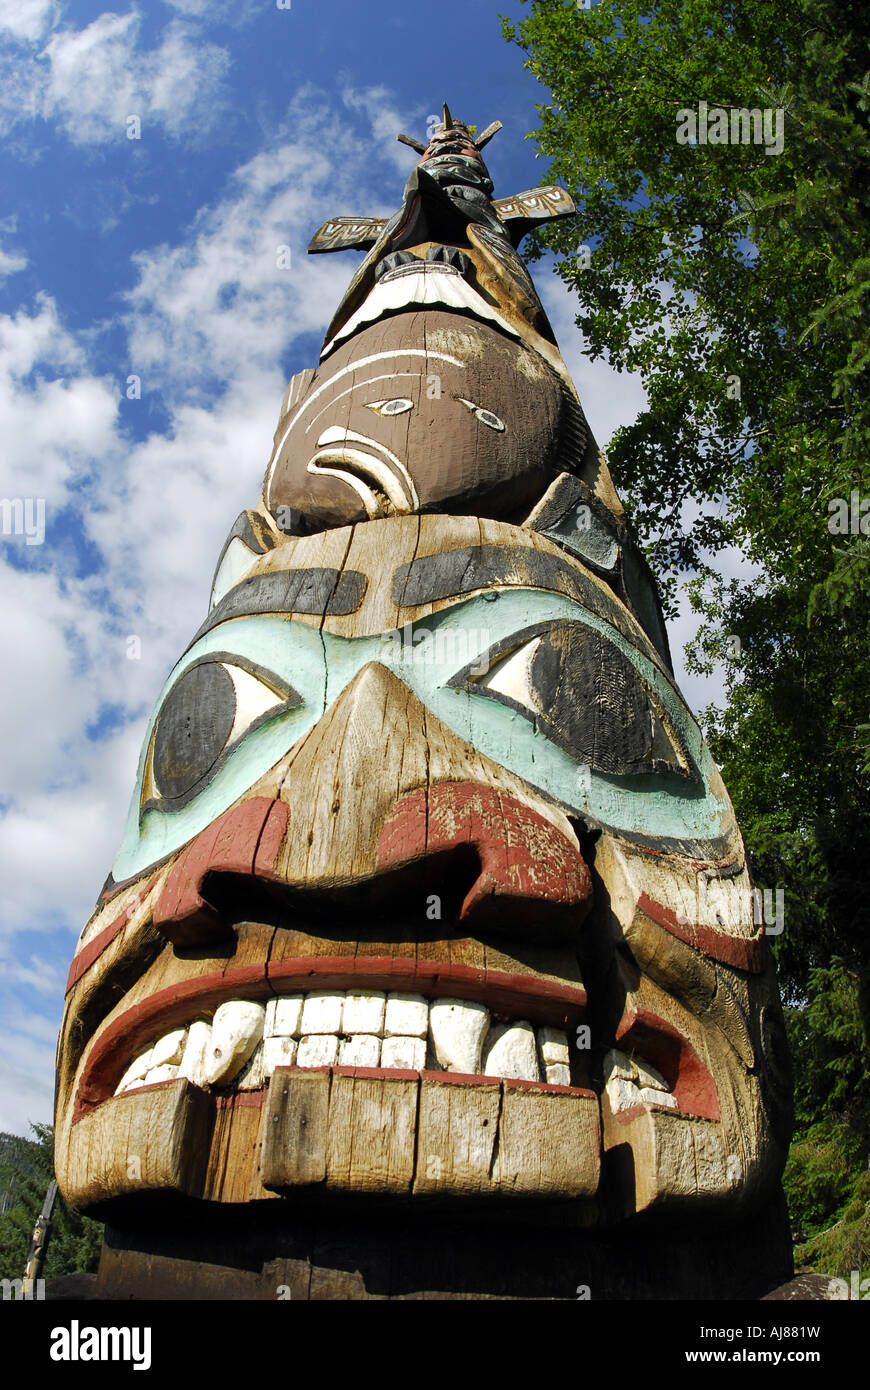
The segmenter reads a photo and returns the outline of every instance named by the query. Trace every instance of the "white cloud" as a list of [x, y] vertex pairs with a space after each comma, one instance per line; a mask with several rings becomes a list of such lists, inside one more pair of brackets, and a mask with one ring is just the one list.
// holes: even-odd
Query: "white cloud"
[[54, 1070], [57, 1024], [30, 1010], [14, 1004], [7, 1010], [4, 1022], [3, 1065], [3, 1086], [0, 1090], [0, 1130], [28, 1135], [30, 1121], [51, 1122], [53, 1109]]
[[0, 316], [0, 437], [5, 442], [0, 457], [0, 497], [36, 496], [46, 499], [47, 507], [58, 509], [67, 503], [69, 484], [87, 472], [93, 459], [104, 457], [113, 442], [118, 393], [112, 382], [93, 376], [87, 371], [83, 349], [61, 324], [55, 302], [47, 295], [38, 295], [34, 314], [22, 309], [13, 316]]
[[[142, 140], [156, 127], [172, 138], [201, 139], [227, 107], [224, 82], [230, 63], [229, 51], [205, 39], [197, 27], [177, 17], [164, 26], [157, 43], [145, 46], [153, 31], [135, 8], [125, 15], [105, 11], [84, 28], [60, 27], [53, 8], [31, 4], [22, 23], [0, 22], [0, 35], [6, 30], [7, 48], [0, 56], [0, 127], [6, 130], [39, 116], [56, 123], [74, 144], [85, 145], [126, 138], [128, 117], [139, 116]], [[41, 36], [50, 22], [51, 30], [40, 53], [23, 47], [25, 41]]]
[[397, 134], [404, 132], [422, 140], [427, 119], [422, 106], [403, 114], [396, 106], [392, 92], [384, 86], [362, 89], [345, 86], [341, 91], [342, 100], [348, 109], [361, 112], [368, 120], [373, 137], [382, 156], [387, 158], [406, 179], [413, 169], [417, 156], [406, 146], [397, 141]]
[[276, 0], [163, 0], [167, 6], [194, 19], [207, 19], [211, 24], [221, 21], [237, 27], [263, 15], [264, 6], [273, 7], [279, 15], [292, 10], [292, 0], [281, 0], [280, 10]]
[[0, 34], [4, 33], [21, 42], [34, 42], [39, 39], [54, 20], [58, 7], [55, 0], [0, 0]]
[[49, 71], [45, 89], [45, 115], [58, 118], [74, 143], [83, 144], [125, 136], [128, 116], [139, 115], [144, 139], [150, 122], [161, 126], [172, 137], [212, 127], [221, 106], [221, 83], [230, 62], [226, 50], [207, 42], [178, 21], [170, 21], [158, 47], [142, 51], [138, 46], [142, 18], [134, 10], [125, 16], [105, 12], [83, 30], [59, 30], [50, 38], [41, 57], [48, 61]]
[[18, 272], [26, 267], [28, 263], [27, 257], [20, 253], [6, 251], [0, 248], [0, 279], [5, 279], [10, 275]]

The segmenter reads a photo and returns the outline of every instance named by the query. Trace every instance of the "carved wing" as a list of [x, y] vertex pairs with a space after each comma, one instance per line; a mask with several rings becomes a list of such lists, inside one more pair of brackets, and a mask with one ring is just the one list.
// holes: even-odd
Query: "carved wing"
[[493, 205], [502, 221], [509, 222], [520, 219], [527, 222], [531, 225], [541, 221], [573, 214], [576, 210], [575, 204], [569, 194], [559, 186], [544, 186], [534, 188], [509, 197], [494, 200]]
[[544, 221], [573, 214], [577, 211], [573, 200], [565, 190], [555, 185], [549, 185], [528, 190], [509, 197], [493, 200], [493, 206], [499, 217], [505, 224], [513, 246], [517, 248], [525, 235], [535, 226]]
[[386, 218], [339, 216], [332, 218], [322, 225], [313, 237], [307, 249], [310, 254], [353, 249], [368, 250], [374, 245], [386, 223]]

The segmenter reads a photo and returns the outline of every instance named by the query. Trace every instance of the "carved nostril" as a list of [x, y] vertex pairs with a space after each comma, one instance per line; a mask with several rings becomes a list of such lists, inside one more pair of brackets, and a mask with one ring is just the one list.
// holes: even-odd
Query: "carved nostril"
[[474, 848], [481, 869], [462, 902], [459, 919], [473, 931], [550, 938], [572, 936], [593, 902], [591, 876], [582, 854], [563, 832], [530, 807], [506, 793], [474, 782], [444, 782], [421, 788], [401, 799], [384, 823], [378, 842], [378, 860], [381, 871], [403, 867], [463, 845]]
[[238, 876], [269, 880], [275, 877], [275, 864], [288, 824], [288, 807], [283, 801], [256, 796], [227, 811], [191, 842], [179, 856], [161, 891], [153, 915], [154, 926], [177, 947], [193, 947], [232, 937], [231, 919], [214, 903], [216, 883]]

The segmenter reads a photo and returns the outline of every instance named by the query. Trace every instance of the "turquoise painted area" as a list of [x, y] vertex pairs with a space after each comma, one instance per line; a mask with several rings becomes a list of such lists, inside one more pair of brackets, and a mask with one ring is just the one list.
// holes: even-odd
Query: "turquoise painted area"
[[[570, 599], [540, 590], [513, 589], [460, 602], [396, 633], [346, 639], [279, 616], [240, 617], [221, 624], [186, 653], [168, 679], [148, 727], [123, 842], [112, 872], [118, 881], [137, 875], [203, 830], [291, 749], [368, 663], [376, 660], [393, 672], [447, 727], [487, 756], [562, 803], [610, 827], [662, 837], [697, 839], [718, 835], [723, 805], [710, 790], [712, 758], [687, 707], [650, 661], [614, 629]], [[704, 785], [665, 773], [620, 778], [581, 766], [534, 728], [534, 720], [486, 695], [450, 687], [448, 681], [515, 633], [536, 624], [563, 618], [585, 623], [605, 636], [631, 661], [660, 703], [699, 768]], [[208, 786], [183, 809], [170, 812], [152, 806], [140, 816], [142, 779], [156, 719], [163, 701], [182, 672], [203, 656], [217, 652], [233, 653], [244, 668], [246, 658], [288, 682], [303, 696], [300, 708], [282, 712], [241, 737]]]

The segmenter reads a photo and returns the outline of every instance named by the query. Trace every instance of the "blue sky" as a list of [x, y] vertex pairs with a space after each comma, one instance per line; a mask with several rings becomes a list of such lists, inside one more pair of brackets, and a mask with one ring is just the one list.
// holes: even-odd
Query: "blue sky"
[[[222, 0], [148, 0], [110, 10], [97, 0], [0, 0], [0, 498], [44, 500], [45, 543], [0, 534], [0, 880], [0, 1128], [25, 1133], [28, 1121], [51, 1118], [55, 1046], [68, 961], [118, 847], [147, 714], [170, 668], [203, 618], [215, 560], [236, 514], [258, 496], [287, 377], [315, 361], [325, 327], [357, 263], [357, 253], [307, 258], [311, 233], [331, 214], [391, 214], [416, 156], [394, 140], [400, 130], [420, 137], [445, 98], [456, 115], [481, 127], [498, 117], [505, 127], [485, 154], [500, 197], [546, 181], [546, 167], [525, 137], [546, 94], [523, 68], [521, 51], [502, 40], [498, 15], [524, 12], [513, 0], [444, 0], [427, 7], [390, 0], [372, 7], [341, 0]], [[549, 265], [541, 264], [535, 278], [600, 445], [644, 403], [639, 383], [585, 359], [569, 296]], [[683, 689], [695, 709], [717, 696], [720, 684], [683, 679]], [[694, 626], [686, 612], [670, 634], [677, 659]], [[290, 268], [277, 268], [279, 246], [290, 246]], [[141, 398], [127, 399], [129, 377], [141, 381]], [[139, 638], [140, 656], [130, 660], [130, 636]]]

